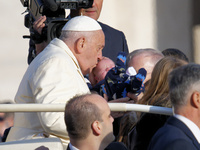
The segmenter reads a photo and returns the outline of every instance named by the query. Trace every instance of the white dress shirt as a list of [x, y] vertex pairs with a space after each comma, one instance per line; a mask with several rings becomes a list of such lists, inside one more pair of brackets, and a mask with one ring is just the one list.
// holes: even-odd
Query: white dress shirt
[[200, 130], [198, 126], [193, 122], [187, 118], [181, 115], [175, 114], [174, 117], [175, 117], [184, 123], [191, 131], [199, 143], [200, 143]]
[[70, 150], [79, 150], [79, 149], [75, 147], [70, 143], [69, 142], [69, 146]]

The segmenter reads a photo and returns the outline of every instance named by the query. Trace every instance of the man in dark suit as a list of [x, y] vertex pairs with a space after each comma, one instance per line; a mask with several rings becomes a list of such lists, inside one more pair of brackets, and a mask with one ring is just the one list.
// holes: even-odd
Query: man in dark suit
[[180, 149], [188, 150], [200, 150], [200, 111], [200, 65], [196, 64], [189, 64], [178, 68], [171, 72], [169, 80], [170, 91], [170, 97], [174, 112], [173, 116], [169, 118], [165, 125], [156, 132], [151, 141], [148, 150], [182, 150]]
[[102, 28], [103, 31], [105, 36], [105, 46], [102, 51], [102, 55], [111, 59], [115, 62], [117, 57], [118, 53], [122, 51], [126, 53], [127, 55], [129, 52], [126, 40], [124, 33], [109, 26], [100, 22], [98, 22]]
[[[99, 22], [105, 35], [105, 46], [103, 50], [102, 51], [102, 55], [111, 59], [112, 59], [115, 63], [118, 52], [122, 51], [127, 53], [128, 54], [129, 52], [126, 40], [124, 33], [109, 26], [100, 22]], [[69, 19], [76, 16], [82, 15], [90, 17], [96, 20], [98, 20], [98, 19], [100, 15], [103, 3], [103, 0], [94, 0], [92, 7], [87, 9], [70, 10], [70, 14], [68, 17]], [[34, 43], [34, 41], [30, 40], [29, 54], [28, 59], [28, 61], [29, 65], [34, 58], [34, 57], [42, 51], [47, 44], [44, 40], [40, 40], [39, 42]], [[46, 19], [46, 16], [41, 16], [39, 19], [34, 22], [33, 27], [40, 35], [45, 25], [44, 23]]]

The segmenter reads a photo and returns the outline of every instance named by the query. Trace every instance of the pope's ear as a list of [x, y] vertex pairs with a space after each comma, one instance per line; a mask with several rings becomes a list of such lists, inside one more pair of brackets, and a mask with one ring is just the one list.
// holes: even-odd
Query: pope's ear
[[78, 53], [82, 53], [84, 50], [86, 46], [86, 38], [84, 37], [82, 37], [78, 39], [76, 43], [76, 48]]

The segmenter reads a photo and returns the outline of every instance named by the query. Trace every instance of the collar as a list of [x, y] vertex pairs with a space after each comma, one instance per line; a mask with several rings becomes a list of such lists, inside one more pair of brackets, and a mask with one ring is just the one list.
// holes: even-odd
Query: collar
[[175, 117], [181, 121], [188, 127], [195, 137], [200, 144], [200, 130], [198, 126], [193, 122], [187, 118], [181, 115], [175, 114], [174, 117]]
[[69, 146], [70, 150], [80, 150], [75, 147], [70, 143], [69, 142]]

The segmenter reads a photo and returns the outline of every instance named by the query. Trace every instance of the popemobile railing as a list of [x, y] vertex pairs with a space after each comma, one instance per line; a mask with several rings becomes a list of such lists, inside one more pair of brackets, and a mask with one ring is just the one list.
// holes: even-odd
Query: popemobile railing
[[[0, 104], [0, 112], [64, 112], [65, 106], [65, 104]], [[111, 110], [112, 111], [120, 111], [124, 112], [131, 111], [142, 112], [158, 114], [172, 115], [172, 109], [170, 108], [156, 106], [146, 105], [136, 104], [118, 103], [108, 103]]]

